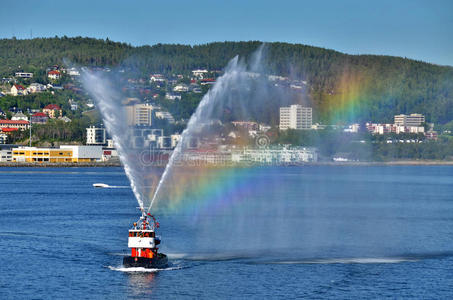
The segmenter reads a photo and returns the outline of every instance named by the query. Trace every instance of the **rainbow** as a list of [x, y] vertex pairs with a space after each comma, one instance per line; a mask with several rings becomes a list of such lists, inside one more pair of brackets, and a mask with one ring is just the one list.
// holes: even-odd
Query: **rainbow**
[[179, 167], [174, 169], [171, 175], [166, 182], [162, 192], [153, 209], [161, 212], [168, 212], [189, 213], [195, 217], [208, 213], [212, 213], [221, 212], [232, 205], [238, 205], [249, 198], [256, 189], [257, 184], [261, 184], [260, 182], [256, 182], [257, 176], [254, 176], [260, 167], [222, 168], [198, 167]]
[[[171, 173], [165, 182], [155, 204], [152, 208], [153, 212], [189, 213], [195, 217], [203, 214], [222, 211], [233, 205], [239, 205], [257, 191], [260, 186], [266, 188], [265, 184], [259, 176], [254, 176], [261, 167], [237, 168], [190, 167], [177, 166], [172, 169]], [[323, 124], [343, 124], [358, 121], [357, 116], [361, 116], [371, 102], [377, 96], [372, 94], [371, 77], [352, 72], [344, 71], [332, 91], [320, 95], [322, 101], [314, 101], [320, 103], [319, 107], [315, 107], [323, 117]], [[152, 198], [154, 187], [148, 196]]]
[[357, 117], [362, 116], [365, 110], [373, 98], [370, 87], [371, 78], [349, 72], [344, 72], [336, 84], [333, 90], [327, 92], [319, 96], [322, 99], [317, 99], [320, 104], [318, 108], [321, 116], [326, 124], [343, 125], [349, 122], [353, 122], [358, 121]]

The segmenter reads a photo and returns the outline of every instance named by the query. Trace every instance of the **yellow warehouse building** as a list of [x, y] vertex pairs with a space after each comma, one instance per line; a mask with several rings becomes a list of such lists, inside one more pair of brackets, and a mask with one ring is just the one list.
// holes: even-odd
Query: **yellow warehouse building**
[[25, 147], [16, 148], [12, 149], [12, 162], [29, 162], [33, 163], [36, 162], [40, 163], [44, 162], [57, 163], [86, 162], [99, 161], [102, 157], [102, 147], [98, 146], [74, 146], [60, 146], [60, 148], [47, 148]]

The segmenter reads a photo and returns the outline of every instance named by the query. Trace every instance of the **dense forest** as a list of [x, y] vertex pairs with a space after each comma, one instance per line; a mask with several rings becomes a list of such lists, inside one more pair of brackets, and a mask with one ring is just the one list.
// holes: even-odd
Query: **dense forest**
[[[436, 65], [399, 57], [368, 55], [350, 55], [331, 50], [304, 45], [283, 43], [267, 43], [265, 65], [269, 73], [306, 81], [309, 88], [305, 95], [312, 104], [320, 120], [333, 119], [339, 122], [364, 121], [391, 122], [394, 114], [405, 113], [424, 113], [428, 122], [443, 124], [453, 121], [453, 67]], [[247, 60], [250, 56], [262, 43], [258, 41], [242, 42], [218, 42], [195, 46], [158, 44], [151, 46], [134, 47], [128, 44], [96, 39], [77, 37], [40, 38], [28, 40], [6, 39], [0, 40], [0, 76], [7, 77], [18, 71], [24, 71], [40, 73], [50, 66], [70, 62], [80, 65], [95, 66], [120, 66], [128, 70], [133, 70], [137, 76], [145, 76], [155, 72], [167, 74], [188, 74], [192, 69], [205, 68], [212, 70], [221, 70], [231, 58], [237, 55]]]

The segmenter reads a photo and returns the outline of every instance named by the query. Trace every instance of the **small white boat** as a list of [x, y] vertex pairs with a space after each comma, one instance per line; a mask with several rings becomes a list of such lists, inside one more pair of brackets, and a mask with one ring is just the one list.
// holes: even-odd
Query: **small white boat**
[[109, 186], [108, 184], [100, 183], [95, 183], [94, 182], [93, 187], [98, 188], [108, 188]]

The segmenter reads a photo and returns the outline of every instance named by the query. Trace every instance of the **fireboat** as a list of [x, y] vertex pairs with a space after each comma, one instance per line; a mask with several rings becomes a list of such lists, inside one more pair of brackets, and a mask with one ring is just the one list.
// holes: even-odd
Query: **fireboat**
[[129, 230], [128, 247], [131, 248], [131, 255], [123, 257], [123, 266], [126, 267], [160, 268], [165, 268], [168, 264], [168, 260], [166, 255], [162, 253], [158, 253], [158, 249], [157, 245], [159, 245], [161, 241], [159, 237], [156, 234], [155, 230], [159, 228], [160, 226], [155, 217], [149, 213], [142, 211], [142, 215], [138, 221], [133, 223], [133, 227]]

